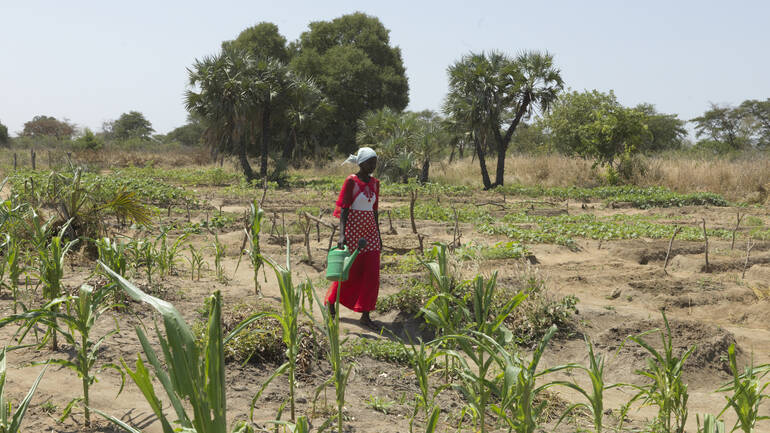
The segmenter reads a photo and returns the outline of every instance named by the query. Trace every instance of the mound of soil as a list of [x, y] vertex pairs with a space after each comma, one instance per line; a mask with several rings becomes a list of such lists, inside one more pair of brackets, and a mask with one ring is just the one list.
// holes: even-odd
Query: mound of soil
[[[730, 332], [718, 327], [705, 325], [696, 321], [670, 321], [675, 356], [680, 356], [692, 346], [697, 347], [685, 364], [685, 371], [700, 371], [708, 369], [730, 373], [727, 361], [727, 352], [730, 345], [736, 343], [734, 335]], [[595, 344], [614, 350], [626, 341], [619, 354], [633, 363], [634, 368], [645, 368], [647, 359], [650, 355], [645, 349], [630, 340], [625, 341], [629, 337], [656, 329], [665, 330], [665, 323], [661, 320], [640, 320], [612, 327], [597, 336]], [[659, 332], [650, 332], [642, 338], [656, 350], [661, 350], [663, 346]], [[736, 346], [736, 350], [739, 354], [741, 350]]]
[[[664, 261], [668, 250], [669, 240], [661, 239], [662, 240], [646, 241], [634, 240], [613, 242], [610, 250], [613, 256], [619, 258], [640, 264], [646, 264], [657, 261]], [[679, 242], [675, 241], [671, 251], [671, 257], [684, 254], [700, 254], [704, 252], [704, 247], [702, 243], [687, 242]]]

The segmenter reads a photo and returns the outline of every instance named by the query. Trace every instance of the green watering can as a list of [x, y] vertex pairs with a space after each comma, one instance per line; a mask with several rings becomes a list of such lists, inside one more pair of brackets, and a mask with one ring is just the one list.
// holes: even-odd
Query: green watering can
[[356, 249], [351, 253], [346, 245], [343, 249], [341, 249], [334, 247], [328, 252], [327, 259], [326, 279], [330, 281], [338, 281], [343, 282], [348, 280], [349, 275], [349, 271], [355, 259], [359, 253], [366, 245], [366, 238], [361, 238]]

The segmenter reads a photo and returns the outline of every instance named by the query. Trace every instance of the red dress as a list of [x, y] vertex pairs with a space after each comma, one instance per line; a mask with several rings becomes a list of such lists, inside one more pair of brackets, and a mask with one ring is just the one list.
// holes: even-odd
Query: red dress
[[[350, 252], [357, 248], [359, 239], [363, 238], [367, 239], [367, 245], [359, 254], [351, 267], [348, 280], [342, 283], [342, 288], [340, 294], [340, 303], [351, 310], [358, 312], [371, 311], [375, 309], [379, 288], [380, 252], [381, 248], [378, 229], [374, 214], [378, 207], [379, 181], [372, 176], [366, 184], [355, 175], [351, 175], [345, 181], [336, 204], [334, 216], [340, 217], [341, 209], [349, 209], [348, 217], [345, 228], [345, 242]], [[327, 292], [325, 299], [326, 304], [335, 303], [337, 295], [338, 282], [333, 282]]]

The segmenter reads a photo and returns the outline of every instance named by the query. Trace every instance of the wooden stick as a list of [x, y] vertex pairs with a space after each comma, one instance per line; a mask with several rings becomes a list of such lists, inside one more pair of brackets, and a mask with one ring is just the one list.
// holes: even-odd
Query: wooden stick
[[736, 233], [739, 228], [739, 226], [743, 217], [739, 210], [737, 214], [737, 220], [736, 225], [732, 233], [731, 250], [733, 250], [735, 245], [735, 243]]
[[674, 240], [677, 235], [681, 230], [681, 226], [675, 226], [675, 229], [669, 243], [667, 253], [665, 259], [663, 270], [666, 275], [667, 273], [666, 269], [669, 262], [670, 256], [671, 251]]
[[311, 221], [306, 211], [305, 213], [305, 223], [303, 227], [305, 242], [308, 258], [309, 264], [313, 265], [313, 260], [311, 255], [310, 238], [310, 232], [312, 228]]
[[388, 209], [387, 213], [389, 224], [390, 230], [389, 228], [389, 233], [393, 235], [397, 235], [398, 234], [396, 230], [393, 225], [391, 217], [391, 211], [389, 210]]
[[417, 230], [415, 222], [414, 211], [415, 204], [417, 197], [417, 191], [411, 191], [410, 194], [410, 217], [412, 230], [414, 234], [417, 234]]
[[453, 247], [456, 248], [460, 246], [460, 242], [461, 234], [459, 228], [459, 214], [455, 207], [453, 210], [455, 222], [454, 228], [453, 243]]
[[329, 238], [329, 241], [327, 251], [330, 251], [332, 247], [333, 240], [336, 233], [337, 227], [335, 224], [333, 227], [332, 225], [332, 232]]
[[333, 224], [322, 220], [318, 217], [312, 215], [307, 212], [304, 212], [304, 216], [309, 219], [319, 224], [323, 225], [329, 228], [336, 228], [336, 225]]
[[755, 244], [750, 237], [748, 240], [747, 238], [746, 256], [742, 273], [742, 279], [745, 279], [745, 274], [748, 266], [750, 255], [751, 250], [754, 248]]
[[263, 191], [262, 196], [259, 202], [259, 208], [263, 208], [264, 201], [265, 201], [268, 188], [268, 184], [266, 176], [263, 180]]
[[709, 250], [708, 235], [707, 237], [706, 224], [705, 219], [702, 219], [702, 225], [704, 238], [705, 248], [705, 272], [710, 272], [709, 260], [708, 258]]

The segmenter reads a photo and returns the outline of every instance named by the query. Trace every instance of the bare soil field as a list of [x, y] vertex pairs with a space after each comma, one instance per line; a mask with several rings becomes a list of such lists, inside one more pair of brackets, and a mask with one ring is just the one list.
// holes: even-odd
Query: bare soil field
[[[528, 250], [521, 259], [478, 255], [460, 261], [455, 250], [455, 272], [461, 280], [498, 271], [498, 286], [515, 293], [526, 278], [537, 277], [555, 302], [570, 296], [577, 298], [576, 310], [563, 320], [560, 332], [549, 342], [540, 367], [588, 362], [583, 336], [588, 336], [606, 359], [606, 383], [644, 384], [645, 380], [635, 372], [646, 367], [647, 352], [627, 337], [664, 327], [661, 310], [667, 313], [676, 352], [697, 346], [683, 369], [689, 393], [687, 431], [695, 432], [695, 413], [719, 413], [725, 405], [724, 394], [714, 392], [731, 377], [727, 359], [728, 346], [735, 344], [740, 365], [770, 363], [770, 328], [767, 315], [770, 279], [770, 243], [750, 234], [761, 224], [770, 224], [766, 209], [708, 205], [642, 209], [595, 199], [544, 199], [475, 190], [467, 194], [419, 194], [416, 202], [465, 213], [481, 208], [492, 220], [444, 220], [419, 211], [415, 223], [419, 236], [412, 232], [408, 195], [387, 193], [381, 198], [380, 221], [384, 243], [379, 301], [391, 300], [416, 281], [427, 282], [427, 273], [415, 258], [438, 242], [467, 244], [472, 241], [480, 250], [517, 239], [490, 228], [506, 225], [528, 233], [556, 218], [594, 218], [634, 226], [648, 223], [691, 230], [693, 235], [674, 238], [669, 251], [670, 236], [595, 236], [575, 230], [566, 242], [535, 238], [521, 240]], [[282, 295], [270, 268], [262, 278], [261, 297], [255, 293], [252, 268], [242, 252], [245, 219], [250, 201], [262, 195], [260, 190], [238, 197], [218, 187], [181, 185], [187, 189], [195, 188], [202, 202], [196, 210], [174, 207], [158, 216], [162, 224], [174, 228], [167, 234], [172, 240], [197, 223], [200, 230], [190, 230], [185, 242], [204, 251], [207, 265], [200, 280], [191, 279], [189, 263], [181, 257], [172, 273], [149, 284], [142, 271], [132, 272], [130, 280], [148, 292], [171, 302], [191, 324], [205, 322], [204, 298], [219, 289], [224, 299], [225, 328], [236, 322], [240, 311], [278, 310]], [[261, 237], [262, 253], [279, 261], [286, 255], [284, 231], [291, 243], [290, 256], [295, 282], [308, 278], [320, 298], [328, 289], [322, 273], [331, 230], [304, 219], [305, 209], [329, 223], [338, 224], [329, 214], [337, 192], [307, 186], [268, 191], [263, 207], [267, 218]], [[345, 403], [346, 432], [409, 432], [413, 396], [418, 390], [412, 369], [404, 362], [387, 362], [387, 356], [368, 347], [345, 357], [353, 366]], [[277, 378], [254, 404], [251, 400], [282, 360], [280, 350], [276, 356], [227, 363], [227, 401], [229, 421], [247, 420], [253, 407], [253, 422], [258, 428], [270, 429], [288, 393], [286, 376]], [[91, 428], [84, 428], [82, 410], [76, 408], [67, 420], [58, 420], [70, 400], [80, 395], [80, 379], [71, 370], [49, 365], [28, 412], [23, 430], [44, 432], [120, 431], [96, 415]], [[153, 329], [160, 320], [148, 306], [127, 300], [125, 308], [111, 310], [98, 321], [94, 335], [103, 335], [117, 327], [120, 331], [102, 345], [97, 366], [124, 361], [131, 368], [142, 351], [134, 327], [145, 326], [159, 351]], [[91, 392], [91, 406], [117, 417], [145, 432], [163, 431], [141, 392], [129, 379], [120, 395], [121, 377], [114, 369], [99, 370]], [[332, 374], [319, 341], [309, 341], [297, 384], [297, 413], [308, 416], [315, 431], [335, 414], [334, 387], [315, 392]], [[351, 348], [363, 340], [375, 345], [420, 336], [428, 339], [434, 331], [412, 312], [402, 311], [396, 301], [392, 309], [371, 314], [381, 332], [359, 326], [357, 314], [344, 309], [341, 313], [342, 332]], [[26, 346], [8, 352], [7, 398], [18, 403], [24, 396], [43, 367], [33, 364], [52, 358], [72, 359], [76, 354], [64, 343], [58, 352]], [[556, 427], [556, 422], [570, 402], [582, 401], [580, 395], [564, 387], [550, 388], [542, 430], [571, 432], [590, 425], [590, 418], [581, 412]], [[97, 273], [93, 254], [82, 248], [67, 259], [64, 286], [73, 294], [82, 283], [105, 284], [107, 278]], [[450, 387], [440, 393], [440, 431], [456, 430], [466, 401]], [[606, 391], [607, 426], [613, 424], [618, 410], [636, 392], [629, 386]], [[628, 413], [626, 427], [640, 429], [655, 417], [655, 409], [635, 404]], [[216, 278], [210, 246], [215, 236], [226, 249], [222, 264], [226, 279]], [[156, 236], [158, 230], [146, 232], [108, 221], [110, 236]], [[588, 385], [585, 374], [564, 370], [550, 377]], [[33, 276], [22, 301], [34, 305], [39, 299]], [[0, 306], [3, 317], [13, 313], [14, 301], [5, 291]], [[11, 347], [17, 327], [8, 325], [0, 329], [2, 340]], [[709, 230], [722, 230], [708, 237], [708, 251], [703, 240], [693, 239], [704, 223]], [[536, 340], [521, 341], [516, 350], [526, 359], [534, 348]], [[734, 246], [731, 237], [738, 212], [754, 221], [738, 227]], [[644, 337], [656, 347], [661, 347], [658, 332]], [[466, 415], [460, 431], [475, 431]], [[414, 431], [423, 430], [424, 416], [419, 415]], [[505, 218], [511, 214], [529, 215], [529, 220]], [[443, 375], [434, 375], [434, 386], [443, 385]], [[168, 400], [156, 383], [156, 391], [167, 406]], [[724, 419], [732, 426], [734, 415], [727, 411]], [[755, 431], [770, 431], [770, 425], [760, 424]], [[317, 305], [311, 314], [320, 319]], [[747, 258], [747, 243], [754, 243]], [[300, 224], [311, 224], [305, 233]]]

